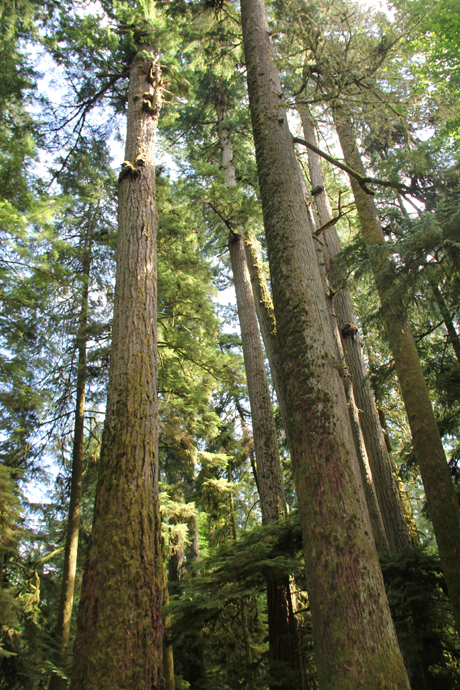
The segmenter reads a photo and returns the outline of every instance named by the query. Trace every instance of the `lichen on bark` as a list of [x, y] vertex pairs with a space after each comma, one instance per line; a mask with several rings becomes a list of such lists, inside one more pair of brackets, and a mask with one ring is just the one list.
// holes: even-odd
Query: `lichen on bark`
[[319, 686], [330, 690], [366, 688], [408, 689], [408, 682], [391, 619], [361, 486], [357, 479], [359, 471], [350, 428], [345, 396], [334, 353], [335, 347], [315, 253], [312, 229], [307, 223], [303, 195], [291, 136], [282, 102], [282, 94], [271, 46], [269, 28], [262, 0], [242, 0], [241, 7], [250, 106], [266, 235], [279, 347], [282, 382], [304, 546], [309, 595], [315, 639]]
[[125, 161], [143, 160], [135, 175], [126, 175], [119, 180], [118, 247], [113, 331], [106, 417], [103, 436], [91, 544], [84, 572], [71, 684], [72, 690], [146, 690], [159, 690], [162, 676], [162, 605], [164, 581], [158, 489], [156, 320], [156, 242], [157, 216], [155, 204], [155, 139], [159, 109], [147, 113], [135, 94], [150, 92], [158, 105], [162, 92], [158, 63], [155, 72], [156, 78], [151, 80], [152, 62], [149, 57], [149, 46], [142, 46], [130, 65], [126, 150]]

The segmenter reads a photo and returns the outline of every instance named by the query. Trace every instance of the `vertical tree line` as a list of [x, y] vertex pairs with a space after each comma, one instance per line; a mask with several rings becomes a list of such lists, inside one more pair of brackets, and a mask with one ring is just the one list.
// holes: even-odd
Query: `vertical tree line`
[[[0, 122], [0, 328], [1, 586], [0, 687], [19, 688], [271, 688], [406, 688], [432, 690], [457, 687], [460, 661], [460, 585], [458, 275], [459, 164], [458, 157], [458, 10], [442, 1], [437, 16], [414, 0], [396, 3], [392, 19], [343, 0], [290, 0], [164, 4], [143, 0], [87, 6], [73, 0], [64, 4], [6, 3], [0, 14], [0, 53], [6, 58]], [[117, 139], [124, 139], [124, 162], [111, 160]], [[43, 64], [56, 80], [43, 86]], [[440, 56], [448, 56], [448, 68], [440, 70]]]

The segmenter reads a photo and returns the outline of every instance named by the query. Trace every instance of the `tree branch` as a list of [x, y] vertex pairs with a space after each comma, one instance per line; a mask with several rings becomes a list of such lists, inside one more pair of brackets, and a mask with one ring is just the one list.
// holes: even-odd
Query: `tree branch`
[[314, 145], [298, 137], [293, 137], [293, 142], [300, 144], [308, 148], [335, 166], [339, 168], [358, 181], [363, 191], [372, 196], [376, 193], [367, 187], [368, 183], [395, 189], [401, 192], [412, 194], [416, 191], [413, 187], [409, 187], [401, 183], [396, 183], [371, 177], [364, 177], [344, 163], [331, 156]]

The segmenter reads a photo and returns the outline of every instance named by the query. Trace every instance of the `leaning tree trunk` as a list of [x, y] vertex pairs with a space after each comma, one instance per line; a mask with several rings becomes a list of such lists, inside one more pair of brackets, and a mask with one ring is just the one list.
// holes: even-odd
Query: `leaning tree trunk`
[[[254, 446], [257, 468], [257, 480], [263, 524], [274, 523], [286, 514], [286, 504], [276, 428], [273, 412], [269, 385], [259, 331], [254, 299], [246, 257], [244, 238], [235, 232], [230, 232], [229, 247], [236, 297], [251, 414]], [[295, 638], [294, 620], [290, 598], [289, 580], [281, 582], [272, 578], [267, 581], [267, 599], [270, 657], [273, 662], [283, 661], [294, 669], [297, 665], [294, 646]], [[225, 117], [225, 110], [221, 101], [217, 101], [216, 105], [222, 154], [222, 166], [225, 170], [227, 187], [232, 189], [236, 184], [236, 180], [230, 134]], [[276, 687], [292, 689], [292, 683], [287, 686], [283, 684]]]
[[[411, 430], [415, 453], [418, 461], [427, 501], [457, 627], [460, 633], [460, 511], [420, 362], [418, 353], [405, 308], [397, 291], [397, 281], [374, 201], [370, 195], [365, 192], [354, 178], [350, 178], [364, 240], [368, 248], [368, 253], [380, 298], [382, 311]], [[334, 120], [345, 160], [348, 166], [364, 176], [365, 172], [355, 139], [348, 112], [344, 106], [336, 105], [333, 110]]]
[[118, 250], [110, 376], [91, 544], [83, 580], [71, 686], [72, 690], [141, 690], [160, 689], [162, 674], [162, 605], [164, 585], [158, 489], [156, 318], [156, 245], [157, 215], [155, 203], [155, 139], [161, 100], [161, 84], [158, 64], [148, 45], [141, 45], [131, 63], [128, 102], [126, 155], [119, 181]]
[[269, 28], [262, 0], [242, 0], [242, 20], [250, 105], [272, 284], [284, 397], [292, 455], [293, 470], [303, 535], [319, 684], [325, 690], [369, 688], [408, 689], [408, 682], [393, 626], [361, 486], [358, 482], [359, 469], [349, 422], [345, 395], [335, 356], [335, 345], [313, 245], [312, 229], [308, 224], [292, 138], [289, 131], [279, 79], [271, 46]]
[[257, 241], [251, 230], [245, 232], [245, 246], [247, 263], [250, 275], [257, 316], [263, 341], [271, 372], [274, 388], [277, 396], [280, 413], [286, 430], [287, 424], [282, 396], [281, 376], [276, 333], [276, 321], [271, 297], [260, 256]]
[[389, 546], [378, 501], [371, 469], [359, 417], [359, 411], [355, 399], [353, 385], [348, 370], [337, 317], [333, 303], [332, 288], [329, 278], [331, 273], [327, 270], [331, 262], [328, 246], [317, 236], [320, 229], [320, 221], [318, 215], [313, 208], [312, 199], [308, 192], [303, 173], [299, 164], [298, 169], [311, 226], [314, 230], [315, 247], [319, 269], [325, 295], [333, 334], [336, 347], [336, 355], [338, 363], [341, 369], [351, 428], [360, 471], [360, 478], [362, 482], [374, 538], [376, 544], [384, 553], [389, 553]]
[[229, 239], [229, 246], [237, 304], [251, 413], [258, 482], [263, 524], [273, 523], [285, 515], [286, 505], [276, 429], [271, 401], [270, 392], [258, 327], [250, 278], [247, 266], [243, 236], [234, 233]]
[[[362, 343], [359, 338], [351, 295], [347, 286], [342, 284], [341, 278], [334, 263], [334, 259], [341, 251], [340, 239], [334, 226], [330, 226], [322, 234], [325, 250], [326, 271], [332, 287], [335, 292], [333, 303], [343, 346], [346, 363], [353, 385], [354, 398], [360, 412], [359, 420], [363, 435], [373, 481], [391, 553], [395, 554], [401, 549], [410, 545], [410, 538], [399, 491], [388, 452], [373, 393], [369, 384], [367, 368], [364, 360]], [[312, 150], [308, 148], [308, 158], [312, 189], [321, 226], [326, 225], [333, 217], [325, 186], [320, 157]], [[305, 141], [317, 146], [313, 119], [305, 106], [299, 107]]]
[[[81, 304], [77, 337], [78, 358], [74, 431], [72, 461], [71, 488], [64, 557], [64, 563], [56, 628], [57, 655], [56, 664], [62, 668], [66, 666], [74, 597], [80, 519], [84, 448], [84, 423], [85, 395], [87, 371], [87, 338], [89, 279], [91, 266], [94, 223], [94, 219], [90, 214], [83, 250], [82, 275], [83, 285], [81, 295]], [[66, 686], [66, 679], [54, 672], [50, 681], [49, 690], [63, 690]]]

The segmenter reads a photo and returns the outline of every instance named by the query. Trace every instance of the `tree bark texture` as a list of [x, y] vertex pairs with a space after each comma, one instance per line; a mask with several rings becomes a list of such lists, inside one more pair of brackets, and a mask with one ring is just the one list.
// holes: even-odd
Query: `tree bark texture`
[[[259, 331], [254, 296], [247, 264], [244, 240], [242, 236], [236, 232], [230, 232], [229, 248], [237, 305], [251, 413], [257, 469], [257, 481], [260, 499], [263, 524], [270, 524], [286, 514], [286, 504], [276, 429], [271, 401], [270, 392]], [[215, 103], [219, 127], [220, 144], [222, 155], [222, 166], [225, 171], [227, 188], [236, 187], [236, 179], [230, 135], [225, 117], [225, 109], [221, 99]]]
[[389, 547], [375, 488], [359, 417], [359, 412], [356, 403], [351, 379], [348, 370], [337, 317], [333, 303], [332, 290], [328, 271], [326, 266], [331, 264], [331, 259], [327, 245], [316, 237], [316, 233], [321, 224], [320, 218], [313, 208], [312, 198], [309, 194], [303, 173], [299, 164], [298, 169], [301, 179], [303, 192], [311, 227], [315, 231], [314, 235], [317, 260], [336, 348], [336, 356], [342, 375], [352, 433], [360, 471], [359, 480], [362, 482], [374, 538], [376, 544], [385, 552], [389, 553]]
[[[85, 395], [87, 371], [87, 334], [88, 314], [89, 280], [91, 265], [93, 237], [93, 219], [90, 215], [88, 222], [88, 228], [84, 239], [82, 273], [83, 284], [81, 296], [81, 304], [77, 337], [78, 358], [73, 448], [72, 459], [71, 490], [67, 525], [63, 572], [56, 628], [56, 641], [58, 646], [56, 663], [63, 668], [66, 664], [73, 607], [79, 534], [84, 451], [84, 423]], [[66, 680], [61, 676], [53, 672], [48, 690], [63, 690], [66, 686]]]
[[161, 101], [161, 84], [159, 70], [148, 45], [142, 45], [130, 64], [126, 151], [119, 182], [118, 249], [112, 345], [106, 416], [101, 450], [100, 469], [90, 550], [84, 573], [71, 685], [72, 690], [156, 690], [160, 688], [162, 676], [162, 606], [164, 583], [158, 489], [156, 320], [156, 245], [157, 215], [155, 203], [155, 138]]
[[[341, 252], [341, 244], [336, 228], [332, 225], [321, 234], [324, 243], [326, 270], [328, 278], [335, 293], [333, 303], [339, 329], [347, 368], [351, 378], [354, 400], [359, 410], [359, 420], [369, 463], [373, 486], [375, 490], [388, 542], [390, 553], [395, 554], [401, 549], [410, 545], [410, 538], [402, 504], [399, 489], [388, 452], [373, 393], [369, 383], [368, 374], [363, 354], [363, 347], [359, 337], [352, 300], [348, 287], [343, 285], [333, 259]], [[308, 159], [312, 188], [319, 218], [320, 226], [325, 225], [333, 216], [326, 190], [320, 158], [316, 153], [308, 148]], [[299, 107], [305, 141], [317, 146], [315, 130], [313, 119], [305, 106]]]
[[[236, 297], [252, 422], [252, 427], [257, 468], [256, 479], [259, 494], [263, 525], [273, 523], [286, 514], [286, 503], [276, 428], [260, 336], [254, 296], [247, 262], [244, 238], [235, 232], [231, 232], [229, 240], [229, 247]], [[281, 582], [274, 578], [267, 580], [267, 598], [270, 658], [275, 662], [284, 661], [294, 670], [298, 664], [295, 651], [295, 624], [290, 597], [289, 580]], [[225, 119], [225, 110], [221, 102], [216, 102], [216, 110], [218, 115], [222, 165], [226, 173], [226, 183], [228, 188], [236, 187], [236, 180], [230, 134]], [[292, 690], [292, 681], [289, 685], [282, 684], [275, 686], [283, 690]]]
[[[366, 194], [354, 179], [350, 178], [361, 227], [380, 298], [382, 314], [384, 318], [411, 430], [415, 453], [418, 461], [427, 501], [457, 627], [460, 632], [460, 512], [453, 484], [420, 362], [418, 353], [404, 305], [397, 293], [397, 281], [373, 199], [370, 195]], [[341, 105], [336, 105], [333, 110], [335, 124], [346, 163], [360, 174], [365, 173], [347, 110]]]
[[257, 241], [251, 230], [245, 232], [245, 246], [247, 263], [251, 281], [258, 321], [272, 377], [274, 388], [277, 396], [280, 413], [286, 430], [287, 425], [281, 388], [281, 379], [279, 359], [277, 350], [276, 321], [271, 297], [260, 256]]
[[232, 234], [229, 245], [237, 303], [251, 412], [255, 453], [257, 466], [257, 473], [263, 524], [273, 523], [286, 513], [286, 505], [276, 430], [268, 382], [255, 309], [251, 283], [247, 266], [243, 236]]
[[303, 535], [319, 684], [322, 690], [409, 688], [390, 614], [362, 489], [357, 478], [359, 469], [348, 417], [345, 395], [335, 355], [335, 346], [313, 244], [312, 229], [308, 224], [292, 138], [288, 128], [279, 79], [274, 60], [263, 0], [242, 0], [242, 20], [250, 105], [267, 242], [282, 375], [282, 384], [292, 452], [292, 462]]

